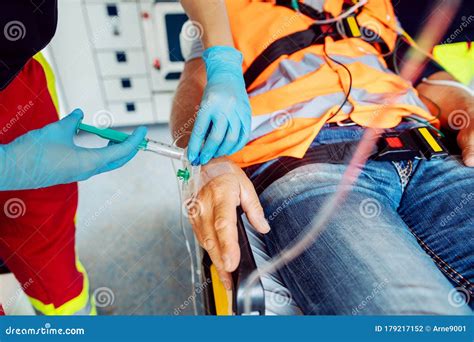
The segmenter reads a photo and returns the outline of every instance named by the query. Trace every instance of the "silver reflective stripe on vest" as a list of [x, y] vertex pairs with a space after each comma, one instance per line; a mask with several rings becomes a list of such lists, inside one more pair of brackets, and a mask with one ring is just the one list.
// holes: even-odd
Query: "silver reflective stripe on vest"
[[[291, 83], [300, 78], [316, 71], [326, 62], [323, 56], [319, 56], [308, 52], [299, 62], [288, 59], [286, 59], [280, 62], [277, 68], [268, 79], [264, 83], [253, 90], [249, 95], [251, 97], [259, 95], [274, 89], [279, 88]], [[394, 74], [393, 72], [385, 67], [380, 61], [376, 55], [372, 54], [367, 54], [359, 57], [350, 57], [339, 55], [329, 55], [334, 59], [341, 63], [347, 65], [358, 62], [382, 72]]]
[[[279, 127], [287, 127], [291, 121], [296, 118], [319, 118], [325, 115], [329, 109], [340, 104], [344, 101], [346, 95], [342, 92], [334, 93], [316, 97], [308, 101], [296, 104], [284, 109], [267, 114], [255, 116], [252, 117], [252, 127], [251, 140], [256, 139], [273, 131]], [[352, 88], [350, 98], [356, 103], [362, 106], [373, 105], [380, 106], [382, 113], [384, 107], [394, 102], [398, 104], [414, 105], [428, 111], [426, 107], [416, 95], [413, 90], [409, 90], [405, 93], [395, 97], [393, 94], [376, 94], [370, 93], [363, 89]], [[348, 101], [343, 107], [341, 111], [346, 114], [350, 114], [354, 108]], [[374, 114], [380, 114], [377, 110]]]
[[321, 12], [323, 11], [324, 7], [323, 7], [326, 0], [304, 0], [303, 2], [307, 5], [312, 7], [317, 10]]
[[271, 76], [265, 82], [250, 93], [250, 97], [255, 96], [286, 85], [303, 76], [316, 71], [325, 63], [326, 63], [324, 59], [314, 54], [305, 54], [302, 60], [299, 62], [288, 59], [286, 59], [280, 62], [277, 68]]

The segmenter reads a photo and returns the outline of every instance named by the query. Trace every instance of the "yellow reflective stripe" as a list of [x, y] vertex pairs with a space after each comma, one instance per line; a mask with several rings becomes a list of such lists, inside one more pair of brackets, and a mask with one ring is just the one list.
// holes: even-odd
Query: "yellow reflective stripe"
[[212, 285], [213, 289], [214, 299], [216, 310], [216, 314], [220, 316], [227, 315], [231, 315], [229, 308], [229, 301], [227, 295], [227, 291], [224, 286], [219, 277], [216, 267], [212, 264], [210, 268], [211, 273]]
[[[89, 299], [89, 282], [87, 274], [81, 262], [77, 259], [76, 266], [78, 271], [83, 274], [84, 283], [83, 284], [83, 288], [80, 294], [76, 297], [65, 303], [56, 309], [53, 304], [43, 304], [40, 300], [30, 297], [29, 299], [35, 309], [45, 315], [73, 315], [81, 310], [88, 305]], [[91, 300], [91, 308], [90, 315], [96, 315], [95, 301]]]
[[32, 57], [42, 66], [46, 78], [48, 91], [58, 114], [59, 116], [59, 103], [56, 89], [54, 72], [53, 71], [51, 67], [44, 57], [42, 53], [41, 52]]
[[350, 15], [347, 19], [347, 22], [351, 31], [353, 37], [360, 37], [361, 35], [361, 33], [358, 25], [355, 19], [355, 17], [351, 16]]
[[89, 314], [91, 316], [96, 316], [98, 315], [97, 312], [95, 300], [96, 299], [92, 296], [90, 299], [91, 306], [91, 310]]
[[426, 127], [418, 129], [424, 138], [435, 152], [439, 152], [444, 151], [436, 141]]

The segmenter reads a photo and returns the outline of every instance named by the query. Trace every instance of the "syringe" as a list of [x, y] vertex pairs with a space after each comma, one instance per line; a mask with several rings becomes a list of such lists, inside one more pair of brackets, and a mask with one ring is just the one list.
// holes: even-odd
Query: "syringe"
[[[170, 158], [180, 160], [185, 160], [185, 150], [181, 148], [163, 143], [155, 141], [151, 139], [146, 138], [140, 143], [139, 148], [140, 150], [149, 151]], [[120, 143], [126, 140], [130, 135], [126, 133], [118, 131], [108, 128], [103, 129], [82, 123], [78, 124], [78, 130], [80, 130], [91, 133], [113, 142]]]

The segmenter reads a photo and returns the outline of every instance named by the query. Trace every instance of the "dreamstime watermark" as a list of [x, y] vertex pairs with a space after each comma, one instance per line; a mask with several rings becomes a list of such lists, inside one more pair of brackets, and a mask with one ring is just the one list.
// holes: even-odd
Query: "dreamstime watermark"
[[195, 302], [196, 298], [196, 296], [201, 294], [211, 283], [211, 279], [206, 279], [206, 281], [195, 288], [195, 290], [192, 295], [189, 296], [182, 304], [175, 308], [174, 313], [174, 315], [179, 315], [188, 307]]
[[94, 222], [109, 208], [110, 208], [115, 201], [122, 195], [122, 191], [119, 189], [100, 206], [95, 210], [93, 214], [89, 216], [83, 221], [81, 220], [80, 224], [82, 228], [89, 228], [92, 224]]
[[[474, 192], [473, 194], [472, 192], [467, 194], [465, 193], [462, 194], [461, 197], [462, 198], [458, 205], [447, 215], [441, 220], [440, 225], [443, 227], [447, 225], [452, 219], [464, 209], [465, 209], [467, 204], [474, 198]], [[468, 211], [472, 209], [468, 208], [467, 208]]]
[[173, 139], [177, 142], [183, 137], [187, 135], [189, 135], [190, 130], [192, 130], [195, 121], [195, 117], [191, 117], [184, 123], [183, 123], [181, 127], [173, 132]]
[[461, 18], [462, 21], [458, 28], [453, 31], [445, 41], [442, 42], [442, 44], [449, 44], [451, 43], [459, 37], [466, 28], [474, 22], [474, 15], [470, 15], [469, 17], [463, 16]]
[[269, 298], [269, 303], [271, 307], [285, 307], [291, 304], [293, 299], [293, 298], [289, 290], [286, 288], [281, 287], [276, 289], [272, 290], [270, 295]]
[[199, 22], [195, 21], [189, 20], [182, 27], [181, 32], [181, 36], [184, 40], [189, 41], [194, 41], [202, 38], [204, 31], [203, 27]]
[[268, 217], [267, 220], [270, 221], [274, 220], [285, 208], [289, 206], [295, 197], [299, 194], [298, 192], [294, 192], [283, 201]]
[[91, 37], [90, 42], [94, 45], [96, 45], [101, 37], [105, 35], [109, 37], [110, 31], [116, 31], [119, 23], [119, 16], [110, 16], [107, 21], [106, 19], [105, 24], [98, 27], [94, 26], [94, 30]]
[[381, 212], [381, 206], [380, 202], [373, 198], [366, 198], [360, 202], [359, 209], [361, 216], [367, 219], [371, 219], [375, 218], [379, 216]]
[[85, 335], [85, 328], [53, 328], [50, 323], [46, 322], [43, 327], [37, 328], [17, 328], [10, 326], [5, 329], [5, 334], [8, 335]]
[[288, 112], [284, 110], [282, 111], [278, 111], [273, 113], [270, 118], [270, 124], [273, 128], [277, 130], [281, 130], [289, 128], [293, 125], [293, 116]]
[[102, 308], [110, 306], [114, 304], [115, 300], [115, 295], [113, 291], [110, 288], [106, 287], [98, 287], [93, 293], [93, 297], [95, 301], [97, 307]]
[[381, 31], [381, 25], [379, 22], [373, 21], [368, 21], [368, 22], [363, 24], [365, 25], [361, 27], [361, 33], [362, 39], [368, 42], [372, 42], [376, 40], [380, 37]]
[[25, 215], [26, 211], [26, 205], [22, 199], [18, 198], [9, 198], [4, 204], [4, 212], [7, 217], [13, 219], [15, 219]]
[[290, 28], [296, 20], [303, 16], [300, 12], [295, 12], [292, 16], [288, 17], [283, 24], [279, 26], [277, 30], [273, 31], [271, 35], [267, 41], [262, 45], [262, 49], [265, 49], [281, 37], [288, 35], [286, 34], [285, 34]]
[[113, 125], [114, 121], [113, 114], [110, 112], [106, 110], [100, 110], [93, 115], [93, 124], [98, 127], [102, 129], [110, 128]]
[[6, 39], [13, 42], [16, 41], [20, 40], [25, 38], [26, 34], [26, 30], [25, 26], [21, 21], [17, 20], [12, 20], [5, 24], [3, 32]]
[[469, 291], [463, 287], [456, 287], [451, 290], [448, 294], [448, 301], [450, 305], [456, 308], [462, 307], [463, 306], [469, 303], [471, 299], [471, 295]]
[[13, 296], [12, 295], [9, 299], [2, 303], [2, 305], [5, 310], [7, 309], [16, 303], [18, 299], [21, 295], [23, 293], [34, 283], [34, 279], [30, 278], [25, 283], [21, 284], [21, 287], [16, 290]]
[[192, 219], [197, 217], [201, 215], [203, 211], [203, 205], [200, 200], [199, 200], [194, 196], [193, 196], [183, 201], [182, 206], [182, 211], [183, 215], [189, 219]]
[[197, 116], [201, 112], [207, 110], [212, 104], [212, 99], [207, 99], [205, 102], [195, 106], [195, 115], [189, 118], [186, 122], [181, 125], [181, 127], [173, 132], [173, 137], [175, 141], [176, 142], [183, 137], [187, 135], [190, 135], [190, 131], [193, 130], [194, 133], [196, 133], [200, 134], [201, 132], [199, 127], [193, 127], [196, 121]]
[[6, 133], [16, 124], [17, 124], [20, 119], [34, 106], [34, 102], [30, 100], [29, 102], [23, 105], [18, 105], [16, 114], [0, 129], [0, 135], [2, 135]]
[[471, 119], [471, 118], [468, 112], [463, 110], [455, 110], [449, 114], [448, 117], [448, 123], [449, 127], [453, 130], [461, 130], [466, 128], [470, 125]]
[[373, 288], [370, 294], [367, 296], [365, 298], [358, 306], [353, 308], [352, 311], [352, 315], [356, 315], [360, 313], [360, 311], [364, 310], [371, 301], [373, 301], [376, 296], [382, 292], [389, 282], [388, 279], [384, 279], [384, 280], [378, 283], [375, 283]]

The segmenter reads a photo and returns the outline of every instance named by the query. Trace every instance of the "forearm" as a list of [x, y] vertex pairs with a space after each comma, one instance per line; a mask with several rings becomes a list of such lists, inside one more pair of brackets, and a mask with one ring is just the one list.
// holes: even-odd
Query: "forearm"
[[[418, 85], [417, 89], [423, 102], [425, 103], [433, 114], [438, 115], [443, 127], [449, 128], [449, 121], [450, 115], [461, 112], [466, 113], [470, 118], [474, 113], [474, 97], [464, 90], [455, 87], [442, 85], [433, 85], [422, 82]], [[438, 72], [427, 78], [430, 80], [455, 80], [448, 72]]]
[[225, 0], [181, 0], [181, 4], [192, 21], [199, 23], [202, 27], [203, 31], [202, 41], [205, 49], [213, 46], [233, 46], [233, 41], [226, 7]]
[[193, 59], [185, 64], [179, 85], [176, 92], [172, 107], [170, 122], [170, 126], [173, 139], [177, 141], [178, 146], [183, 147], [187, 146], [199, 107], [204, 89], [206, 84], [206, 73], [204, 63], [201, 59]]

